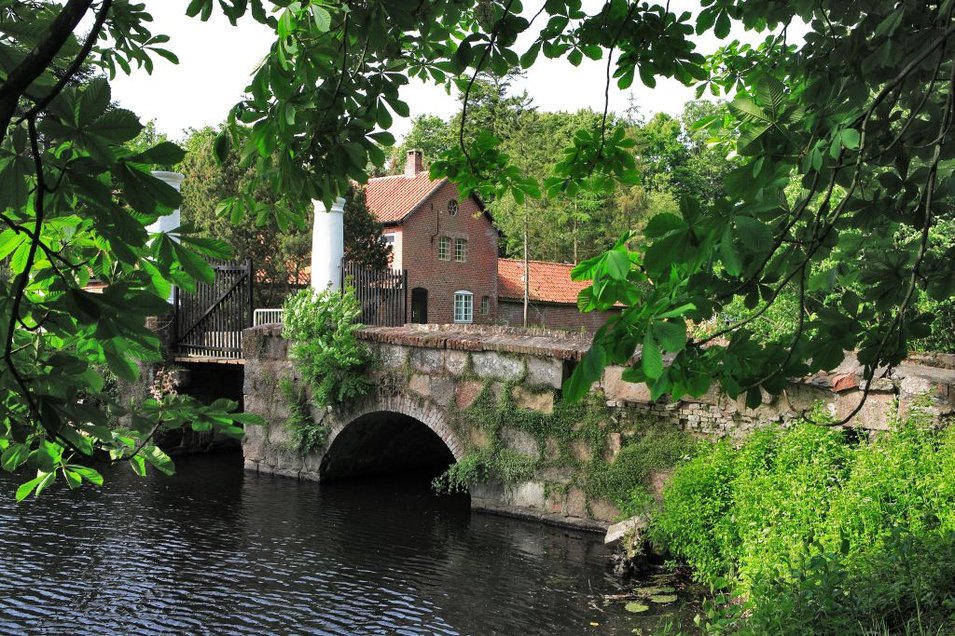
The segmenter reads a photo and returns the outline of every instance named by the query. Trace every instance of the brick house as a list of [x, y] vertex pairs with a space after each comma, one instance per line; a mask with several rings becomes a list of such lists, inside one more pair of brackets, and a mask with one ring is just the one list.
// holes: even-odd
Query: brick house
[[[383, 235], [392, 248], [392, 267], [407, 270], [409, 294], [409, 321], [423, 323], [481, 323], [519, 326], [523, 324], [523, 261], [498, 258], [498, 233], [482, 202], [476, 197], [460, 197], [456, 186], [445, 179], [433, 182], [423, 166], [421, 151], [413, 150], [408, 153], [404, 174], [370, 179], [365, 187], [366, 205], [383, 226]], [[594, 330], [606, 320], [607, 314], [581, 314], [576, 307], [577, 295], [587, 284], [570, 280], [571, 265], [534, 261], [530, 262], [529, 325], [574, 330]]]
[[475, 196], [461, 198], [455, 185], [445, 179], [432, 181], [424, 168], [421, 151], [409, 151], [404, 174], [370, 179], [365, 187], [366, 205], [384, 227], [383, 235], [393, 248], [392, 267], [407, 270], [409, 295], [409, 321], [421, 323], [495, 323], [497, 314], [497, 283], [498, 233], [483, 205]]

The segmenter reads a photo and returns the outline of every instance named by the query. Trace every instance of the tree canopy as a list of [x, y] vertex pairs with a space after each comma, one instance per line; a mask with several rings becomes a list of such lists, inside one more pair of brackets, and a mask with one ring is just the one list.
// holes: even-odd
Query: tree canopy
[[[482, 72], [501, 77], [545, 58], [604, 60], [607, 86], [653, 85], [664, 76], [730, 99], [728, 114], [709, 114], [696, 128], [737, 163], [727, 175], [681, 186], [679, 209], [650, 217], [641, 236], [625, 235], [608, 252], [580, 262], [574, 276], [594, 281], [579, 301], [584, 310], [626, 305], [600, 332], [565, 388], [567, 396], [580, 396], [608, 363], [630, 364], [626, 379], [648, 382], [654, 395], [702, 394], [715, 382], [732, 395], [745, 394], [750, 405], [783, 388], [786, 378], [836, 366], [846, 350], [857, 350], [870, 384], [878, 368], [901, 361], [911, 340], [925, 335], [932, 318], [915, 299], [945, 302], [953, 296], [955, 248], [939, 246], [934, 229], [951, 218], [953, 179], [953, 0], [703, 0], [697, 14], [672, 12], [668, 3], [607, 0], [586, 11], [580, 0], [551, 0], [527, 9], [519, 0], [405, 2], [401, 0], [192, 0], [185, 11], [203, 21], [220, 10], [232, 21], [252, 19], [272, 27], [277, 39], [212, 148], [221, 160], [234, 148], [241, 166], [255, 170], [248, 192], [266, 185], [274, 197], [268, 208], [280, 230], [301, 219], [312, 198], [329, 203], [384, 162], [394, 116], [410, 114], [400, 92], [411, 76], [460, 89], [464, 99], [455, 144], [430, 164], [433, 177], [446, 176], [489, 201], [605, 197], [652, 174], [683, 180], [680, 164], [655, 166], [638, 161], [636, 140], [605, 109], [575, 132], [549, 175], [534, 174], [493, 129], [469, 130], [470, 103]], [[150, 72], [156, 56], [176, 61], [165, 36], [151, 33], [146, 6], [122, 0], [0, 1], [0, 287], [0, 335], [3, 468], [36, 467], [39, 473], [19, 494], [42, 489], [60, 474], [72, 485], [99, 476], [80, 465], [95, 455], [169, 468], [150, 440], [160, 425], [234, 426], [230, 416], [168, 396], [135, 407], [129, 429], [111, 429], [89, 399], [102, 393], [101, 364], [125, 378], [136, 375], [130, 356], [154, 359], [159, 341], [142, 325], [146, 315], [162, 313], [171, 283], [187, 288], [213, 275], [203, 256], [226, 257], [225, 244], [187, 231], [149, 236], [144, 227], [180, 202], [177, 192], [149, 174], [149, 166], [181, 162], [183, 149], [166, 141], [135, 151], [124, 145], [143, 129], [134, 113], [110, 104], [109, 78], [134, 66]], [[747, 327], [788, 292], [801, 306], [809, 293], [819, 293], [822, 303], [773, 340], [756, 341]], [[708, 59], [696, 52], [693, 35], [709, 32], [726, 39], [734, 22], [766, 36], [758, 47], [729, 42]], [[687, 333], [687, 320], [700, 323], [720, 315], [738, 298], [746, 314], [703, 338]], [[790, 42], [787, 29], [798, 20], [810, 27], [802, 44]], [[102, 296], [82, 290], [91, 275], [109, 283]], [[249, 212], [241, 195], [225, 204], [236, 217]], [[76, 35], [84, 17], [91, 30]]]

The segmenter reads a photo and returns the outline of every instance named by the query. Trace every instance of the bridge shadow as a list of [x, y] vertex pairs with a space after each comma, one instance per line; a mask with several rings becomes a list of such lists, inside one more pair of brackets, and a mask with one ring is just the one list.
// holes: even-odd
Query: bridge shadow
[[321, 481], [341, 480], [347, 478], [394, 475], [405, 477], [415, 476], [429, 480], [441, 474], [455, 461], [454, 455], [443, 440], [425, 424], [411, 416], [387, 411], [377, 411], [362, 415], [344, 427], [332, 440], [322, 459], [320, 470]]

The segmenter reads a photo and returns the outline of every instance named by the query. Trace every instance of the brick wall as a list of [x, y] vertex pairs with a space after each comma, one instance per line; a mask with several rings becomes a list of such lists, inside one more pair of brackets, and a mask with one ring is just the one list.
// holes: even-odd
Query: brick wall
[[[438, 324], [453, 323], [454, 292], [461, 290], [473, 293], [474, 323], [494, 323], [497, 315], [497, 282], [498, 234], [473, 198], [461, 199], [455, 185], [448, 183], [440, 188], [414, 212], [408, 217], [403, 226], [401, 252], [402, 265], [408, 270], [409, 291], [419, 287], [428, 289], [428, 322]], [[457, 237], [468, 241], [466, 263], [454, 261], [454, 241]], [[450, 261], [438, 260], [438, 241], [442, 236], [451, 238]], [[453, 198], [458, 201], [458, 212], [454, 217], [448, 214], [448, 201]], [[490, 299], [490, 310], [487, 316], [481, 313], [482, 299], [485, 295]]]
[[[598, 312], [582, 313], [573, 305], [545, 303], [531, 301], [529, 305], [528, 320], [529, 326], [536, 326], [551, 329], [564, 329], [572, 331], [583, 331], [593, 332], [603, 325], [614, 312]], [[510, 326], [523, 326], [523, 300], [499, 299], [498, 304], [498, 323]]]

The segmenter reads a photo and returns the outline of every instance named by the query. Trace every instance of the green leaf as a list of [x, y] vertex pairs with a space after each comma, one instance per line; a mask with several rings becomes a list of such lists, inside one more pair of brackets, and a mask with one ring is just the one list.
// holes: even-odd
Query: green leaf
[[314, 23], [318, 31], [324, 33], [329, 31], [331, 24], [331, 15], [327, 10], [320, 6], [312, 4], [311, 9]]
[[143, 449], [142, 453], [148, 462], [161, 472], [169, 476], [175, 474], [175, 467], [170, 457], [155, 445], [150, 445]]
[[129, 458], [128, 461], [131, 467], [136, 474], [141, 477], [146, 477], [146, 470], [145, 459], [140, 453]]
[[180, 162], [185, 158], [185, 151], [175, 143], [166, 141], [158, 144], [140, 153], [129, 158], [129, 161], [140, 163], [158, 164], [164, 166], [171, 166]]
[[686, 228], [686, 222], [680, 217], [670, 213], [663, 213], [652, 217], [647, 224], [643, 234], [648, 238], [656, 238], [664, 236], [673, 231]]
[[594, 343], [573, 371], [571, 375], [563, 384], [563, 392], [565, 399], [571, 402], [577, 401], [587, 393], [594, 382], [598, 381], [608, 361], [607, 351], [598, 343]]
[[612, 250], [606, 254], [606, 270], [610, 277], [616, 280], [626, 280], [630, 270], [630, 261], [627, 253], [620, 250]]
[[68, 468], [82, 477], [82, 478], [91, 483], [98, 486], [102, 486], [103, 482], [103, 477], [99, 472], [92, 468], [80, 465], [71, 464], [66, 467]]
[[135, 138], [143, 128], [137, 116], [131, 111], [117, 107], [107, 112], [87, 127], [86, 131], [91, 134], [108, 140], [114, 143], [121, 143]]
[[734, 246], [730, 225], [726, 225], [719, 247], [719, 252], [721, 260], [727, 273], [731, 276], [739, 276], [742, 271], [742, 262], [740, 257]]
[[16, 492], [15, 497], [17, 502], [21, 501], [31, 494], [47, 477], [54, 473], [45, 473], [41, 471], [38, 471], [37, 477], [19, 486]]
[[662, 376], [664, 368], [662, 354], [653, 335], [652, 329], [648, 329], [645, 334], [642, 352], [641, 353], [641, 363], [644, 374], [649, 378], [655, 380]]
[[0, 466], [8, 472], [12, 472], [27, 460], [30, 451], [29, 447], [25, 444], [13, 442], [3, 453], [0, 457]]
[[662, 346], [664, 351], [671, 352], [676, 352], [682, 350], [685, 346], [687, 338], [686, 331], [686, 325], [682, 322], [677, 323], [657, 321], [653, 326], [653, 333], [655, 338]]

